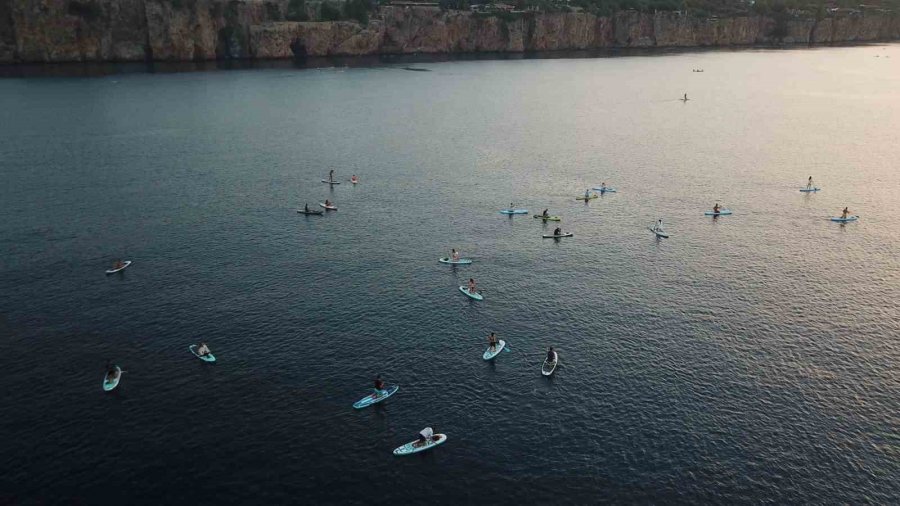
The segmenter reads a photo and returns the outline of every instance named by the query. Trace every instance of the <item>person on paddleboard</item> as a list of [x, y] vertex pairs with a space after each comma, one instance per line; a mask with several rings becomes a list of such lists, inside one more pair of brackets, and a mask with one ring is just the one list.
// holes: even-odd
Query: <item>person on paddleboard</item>
[[210, 354], [210, 352], [209, 348], [206, 343], [201, 341], [197, 349], [197, 351], [198, 355], [202, 357]]
[[719, 214], [721, 208], [720, 207], [719, 203], [718, 202], [714, 205], [713, 209], [713, 213], [715, 214]]
[[385, 383], [379, 375], [374, 381], [374, 385], [375, 393], [373, 394], [373, 398], [386, 394], [385, 387]]
[[843, 219], [847, 219], [849, 214], [849, 212], [848, 207], [845, 207], [842, 212], [842, 214], [841, 218]]
[[557, 236], [562, 235], [561, 229], [562, 228], [558, 227], [554, 229], [553, 235]]
[[590, 197], [590, 189], [586, 189], [584, 194], [584, 198], [587, 199], [591, 198]]
[[325, 204], [327, 206], [333, 206], [333, 204], [329, 201], [331, 200], [326, 199]]
[[413, 444], [414, 447], [420, 447], [427, 444], [430, 441], [436, 439], [434, 435], [434, 431], [432, 427], [427, 427], [418, 433], [417, 440]]
[[808, 180], [807, 189], [811, 189], [813, 186], [813, 180], [812, 176], [809, 176]]
[[492, 331], [488, 337], [489, 344], [489, 348], [491, 351], [495, 351], [498, 343], [498, 339]]
[[681, 100], [686, 101], [688, 100], [688, 99], [687, 95], [685, 92], [683, 99]]
[[552, 347], [552, 346], [548, 348], [547, 359], [548, 362], [552, 362], [555, 361], [555, 353]]
[[661, 232], [663, 231], [662, 222], [663, 221], [662, 218], [659, 218], [653, 229], [656, 232]]
[[549, 216], [549, 211], [548, 209], [544, 209], [542, 213], [542, 217], [544, 218], [548, 218]]
[[458, 261], [460, 258], [459, 252], [456, 251], [455, 248], [453, 249], [451, 249], [451, 255], [450, 257], [452, 261]]
[[334, 181], [334, 171], [332, 168], [329, 172], [329, 181]]
[[307, 212], [308, 214], [309, 210], [308, 203], [305, 203], [304, 210], [304, 212]]
[[468, 282], [468, 289], [469, 293], [476, 293], [476, 284], [473, 278], [469, 278], [471, 279]]
[[601, 191], [606, 190], [607, 186], [605, 182], [602, 182], [601, 185]]

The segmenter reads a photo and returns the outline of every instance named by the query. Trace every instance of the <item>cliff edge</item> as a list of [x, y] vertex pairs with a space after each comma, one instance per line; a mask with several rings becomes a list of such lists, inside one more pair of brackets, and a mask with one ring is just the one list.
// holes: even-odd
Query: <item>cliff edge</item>
[[723, 17], [698, 17], [679, 12], [652, 12], [622, 11], [604, 17], [585, 12], [524, 12], [484, 13], [442, 9], [430, 6], [385, 6], [376, 9], [365, 23], [354, 21], [288, 21], [289, 0], [0, 0], [0, 63], [143, 61], [188, 61], [222, 59], [292, 58], [309, 56], [471, 52], [505, 52], [638, 47], [688, 47], [789, 44], [822, 44], [900, 39], [900, 17], [890, 11], [864, 11], [807, 18], [795, 16], [776, 18], [759, 15]]

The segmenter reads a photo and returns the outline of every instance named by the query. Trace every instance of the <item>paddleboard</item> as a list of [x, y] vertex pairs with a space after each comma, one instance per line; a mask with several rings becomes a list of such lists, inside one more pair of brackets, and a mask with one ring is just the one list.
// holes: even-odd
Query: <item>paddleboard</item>
[[375, 397], [374, 393], [367, 396], [354, 403], [353, 406], [356, 409], [361, 409], [380, 402], [386, 399], [398, 391], [399, 386], [395, 385], [389, 387], [385, 389], [386, 393], [382, 395]]
[[502, 352], [506, 344], [504, 340], [500, 339], [497, 344], [494, 351], [491, 351], [489, 346], [483, 354], [483, 359], [486, 361], [492, 360], [494, 358], [501, 352]]
[[834, 222], [844, 223], [851, 222], [858, 220], [858, 216], [848, 216], [847, 218], [835, 217], [831, 217], [830, 220]]
[[713, 211], [706, 211], [703, 215], [710, 216], [724, 216], [731, 215], [732, 211], [727, 209], [723, 209], [716, 213]]
[[664, 238], [668, 238], [669, 236], [665, 232], [661, 231], [654, 230], [651, 226], [647, 228], [652, 232], [658, 237]]
[[503, 214], [512, 215], [527, 214], [529, 210], [525, 209], [503, 209], [505, 210], [500, 210], [499, 213]]
[[593, 191], [598, 191], [602, 193], [612, 192], [613, 193], [617, 192], [617, 190], [613, 188], [609, 187], [605, 188], [600, 187], [596, 187], [591, 189], [595, 190]]
[[320, 206], [328, 210], [337, 210], [337, 207], [333, 205], [330, 205], [330, 206], [323, 203], [319, 203]]
[[592, 195], [589, 197], [580, 196], [575, 198], [577, 200], [586, 200], [595, 199], [599, 197], [599, 196], [595, 194], [596, 195]]
[[313, 211], [297, 210], [298, 213], [306, 215], [320, 215], [318, 216], [324, 215], [324, 211]]
[[561, 221], [561, 218], [557, 216], [553, 216], [543, 217], [543, 215], [534, 215], [533, 217], [537, 219], [537, 218], [541, 218], [544, 222], [549, 221], [557, 222]]
[[428, 450], [446, 442], [447, 438], [446, 434], [434, 434], [433, 439], [420, 446], [416, 446], [417, 441], [414, 441], [401, 446], [393, 450], [394, 455], [399, 456], [408, 455]]
[[335, 184], [339, 184], [341, 183], [337, 181], [333, 181], [325, 180], [323, 178], [322, 183], [323, 183], [335, 185]]
[[211, 363], [216, 361], [215, 357], [212, 353], [202, 356], [197, 352], [198, 345], [190, 345], [188, 350], [198, 358], [206, 362]]
[[121, 379], [122, 373], [122, 369], [118, 366], [114, 366], [118, 374], [114, 380], [108, 381], [107, 374], [104, 374], [103, 381], [103, 390], [108, 392], [114, 390], [118, 385]]
[[799, 191], [804, 193], [817, 192], [821, 190], [820, 188], [816, 187], [812, 188], [801, 188]]
[[129, 261], [124, 261], [122, 266], [118, 268], [113, 269], [109, 269], [104, 272], [107, 274], [111, 274], [122, 271], [126, 268], [131, 265], [132, 261], [128, 260]]
[[575, 234], [571, 233], [567, 233], [559, 235], [547, 234], [542, 235], [543, 238], [558, 238], [571, 237]]
[[450, 257], [440, 258], [438, 262], [446, 264], [463, 265], [467, 265], [472, 263], [472, 259], [465, 259], [461, 258], [455, 261], [451, 260]]
[[477, 293], [470, 293], [468, 290], [467, 286], [460, 286], [459, 289], [462, 292], [466, 295], [471, 298], [479, 301], [483, 300], [483, 296], [480, 294], [476, 292]]
[[556, 367], [558, 363], [558, 355], [556, 351], [553, 352], [554, 358], [553, 362], [549, 362], [546, 357], [543, 363], [541, 371], [543, 376], [550, 376], [554, 372]]

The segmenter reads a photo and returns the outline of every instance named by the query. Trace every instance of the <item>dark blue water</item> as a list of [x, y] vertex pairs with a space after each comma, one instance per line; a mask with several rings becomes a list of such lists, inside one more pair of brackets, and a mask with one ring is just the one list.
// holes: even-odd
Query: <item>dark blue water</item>
[[[0, 318], [2, 414], [0, 502], [170, 503], [701, 503], [897, 503], [900, 496], [900, 280], [898, 259], [900, 79], [900, 47], [894, 45], [817, 50], [685, 54], [677, 56], [418, 64], [432, 72], [407, 72], [394, 67], [308, 70], [289, 69], [0, 81]], [[511, 201], [536, 213], [547, 206], [576, 237], [557, 242], [539, 237], [550, 230], [531, 218], [497, 214]], [[401, 458], [390, 454], [428, 424], [450, 439], [432, 452]], [[359, 412], [351, 408], [379, 373], [401, 390], [385, 403]], [[103, 394], [100, 383], [107, 360], [127, 370], [117, 391]], [[512, 349], [490, 364], [480, 358], [492, 330]], [[573, 197], [604, 180], [620, 190], [584, 205]], [[561, 366], [549, 380], [538, 372], [547, 345], [558, 348]], [[323, 217], [302, 217], [295, 210], [330, 198], [340, 209]], [[436, 263], [454, 246], [476, 262], [457, 269]], [[202, 364], [186, 348], [202, 339], [209, 343], [219, 362]], [[471, 276], [484, 291], [484, 302], [472, 302], [456, 290]], [[826, 220], [846, 206], [862, 220], [844, 227]], [[646, 228], [662, 216], [672, 237], [658, 242]], [[701, 216], [718, 200], [736, 214], [715, 220]], [[118, 276], [102, 273], [119, 257], [135, 263]], [[823, 192], [806, 196], [797, 191], [811, 173]], [[344, 183], [331, 189], [320, 181], [332, 167]]]

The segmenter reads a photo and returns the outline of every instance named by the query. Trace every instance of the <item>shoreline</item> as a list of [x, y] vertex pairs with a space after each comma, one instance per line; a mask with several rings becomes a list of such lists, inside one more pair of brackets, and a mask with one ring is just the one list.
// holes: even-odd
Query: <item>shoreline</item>
[[[441, 63], [473, 61], [489, 61], [639, 57], [655, 57], [717, 52], [769, 51], [863, 47], [874, 47], [900, 43], [893, 40], [819, 44], [798, 43], [773, 45], [763, 44], [722, 46], [615, 48], [505, 52], [406, 53], [393, 53], [353, 56], [312, 56], [304, 58], [255, 58], [190, 61], [140, 61], [21, 63], [0, 65], [0, 79], [72, 77], [99, 77], [128, 74], [165, 74], [195, 72], [286, 69], [305, 70], [336, 68], [374, 68], [427, 63]], [[396, 70], [418, 70], [407, 68], [399, 68]]]

